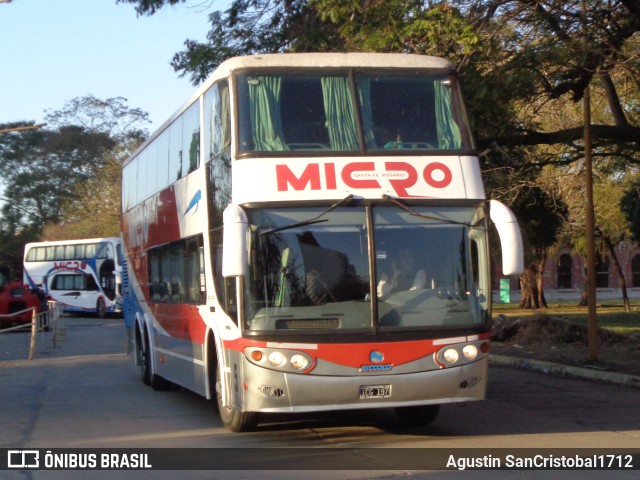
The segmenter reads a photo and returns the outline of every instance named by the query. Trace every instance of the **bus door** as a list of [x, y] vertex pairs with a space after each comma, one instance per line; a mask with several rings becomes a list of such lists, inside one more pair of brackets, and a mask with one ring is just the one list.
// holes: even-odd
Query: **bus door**
[[113, 260], [109, 259], [103, 261], [99, 268], [99, 273], [98, 271], [100, 286], [105, 295], [112, 301], [115, 301], [116, 291], [115, 264]]

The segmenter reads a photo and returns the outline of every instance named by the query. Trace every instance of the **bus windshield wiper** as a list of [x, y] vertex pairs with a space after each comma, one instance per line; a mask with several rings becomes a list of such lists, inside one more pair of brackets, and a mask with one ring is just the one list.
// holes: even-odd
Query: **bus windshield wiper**
[[431, 216], [420, 213], [398, 199], [386, 194], [383, 194], [383, 198], [390, 201], [390, 202], [409, 213], [410, 215], [431, 220], [438, 221], [451, 224], [460, 225], [471, 227], [472, 225], [468, 223], [451, 220], [443, 217], [439, 217]]
[[299, 227], [329, 221], [326, 219], [322, 219], [321, 217], [342, 205], [349, 202], [353, 197], [352, 193], [350, 195], [335, 203], [315, 217], [311, 219], [305, 220], [291, 224], [280, 227], [273, 228], [259, 233], [259, 236], [267, 235]]

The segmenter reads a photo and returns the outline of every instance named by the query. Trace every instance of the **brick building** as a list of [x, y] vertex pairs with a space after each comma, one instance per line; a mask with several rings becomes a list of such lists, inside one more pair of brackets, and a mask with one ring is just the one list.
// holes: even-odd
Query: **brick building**
[[[568, 300], [580, 300], [586, 273], [586, 258], [573, 252], [570, 248], [564, 247], [548, 257], [543, 275], [545, 297], [547, 301]], [[628, 294], [631, 299], [640, 299], [640, 245], [633, 243], [622, 242], [615, 247], [615, 252], [624, 274]], [[598, 260], [596, 267], [596, 293], [598, 301], [609, 299], [622, 299], [621, 280], [616, 269], [615, 263], [607, 251], [603, 258]], [[493, 267], [493, 281], [492, 285], [494, 301], [499, 301], [500, 297], [501, 279], [505, 279], [498, 264]], [[510, 276], [510, 299], [512, 303], [517, 303], [520, 299], [519, 281], [517, 276]]]

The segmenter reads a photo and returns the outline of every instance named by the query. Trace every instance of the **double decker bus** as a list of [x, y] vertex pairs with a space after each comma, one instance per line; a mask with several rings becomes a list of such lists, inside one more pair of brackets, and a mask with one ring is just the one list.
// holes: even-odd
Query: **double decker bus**
[[60, 303], [65, 312], [93, 313], [102, 319], [107, 313], [122, 312], [122, 278], [123, 258], [121, 237], [37, 242], [27, 244], [24, 251], [23, 280], [31, 289], [39, 289], [52, 299]]
[[312, 412], [353, 409], [394, 408], [400, 420], [413, 424], [432, 422], [441, 404], [484, 399], [487, 382], [491, 293], [488, 232], [490, 219], [500, 234], [504, 275], [522, 271], [522, 244], [517, 221], [506, 205], [485, 198], [478, 159], [453, 66], [446, 59], [402, 54], [314, 53], [247, 56], [224, 61], [202, 87], [123, 164], [122, 227], [129, 287], [125, 297], [125, 322], [132, 332], [143, 381], [157, 389], [174, 383], [217, 401], [222, 424], [234, 432], [254, 428], [261, 412]]

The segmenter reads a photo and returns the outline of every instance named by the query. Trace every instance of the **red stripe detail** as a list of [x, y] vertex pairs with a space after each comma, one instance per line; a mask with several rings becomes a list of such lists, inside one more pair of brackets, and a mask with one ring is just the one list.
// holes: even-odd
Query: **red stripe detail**
[[197, 343], [203, 345], [206, 335], [206, 326], [198, 310], [197, 306], [193, 305], [179, 304], [169, 304], [151, 303], [149, 306], [154, 317], [167, 332], [172, 337]]
[[[450, 343], [434, 345], [434, 339], [420, 340], [393, 342], [361, 343], [329, 344], [317, 343], [317, 349], [294, 348], [290, 350], [302, 351], [312, 356], [315, 362], [317, 358], [333, 363], [354, 368], [358, 368], [363, 365], [371, 364], [370, 355], [372, 351], [382, 352], [384, 359], [380, 363], [397, 366], [414, 361], [433, 354]], [[247, 347], [267, 348], [267, 342], [260, 342], [252, 341], [242, 338], [222, 342], [226, 348], [241, 352]], [[489, 340], [491, 334], [478, 335], [479, 340]]]

